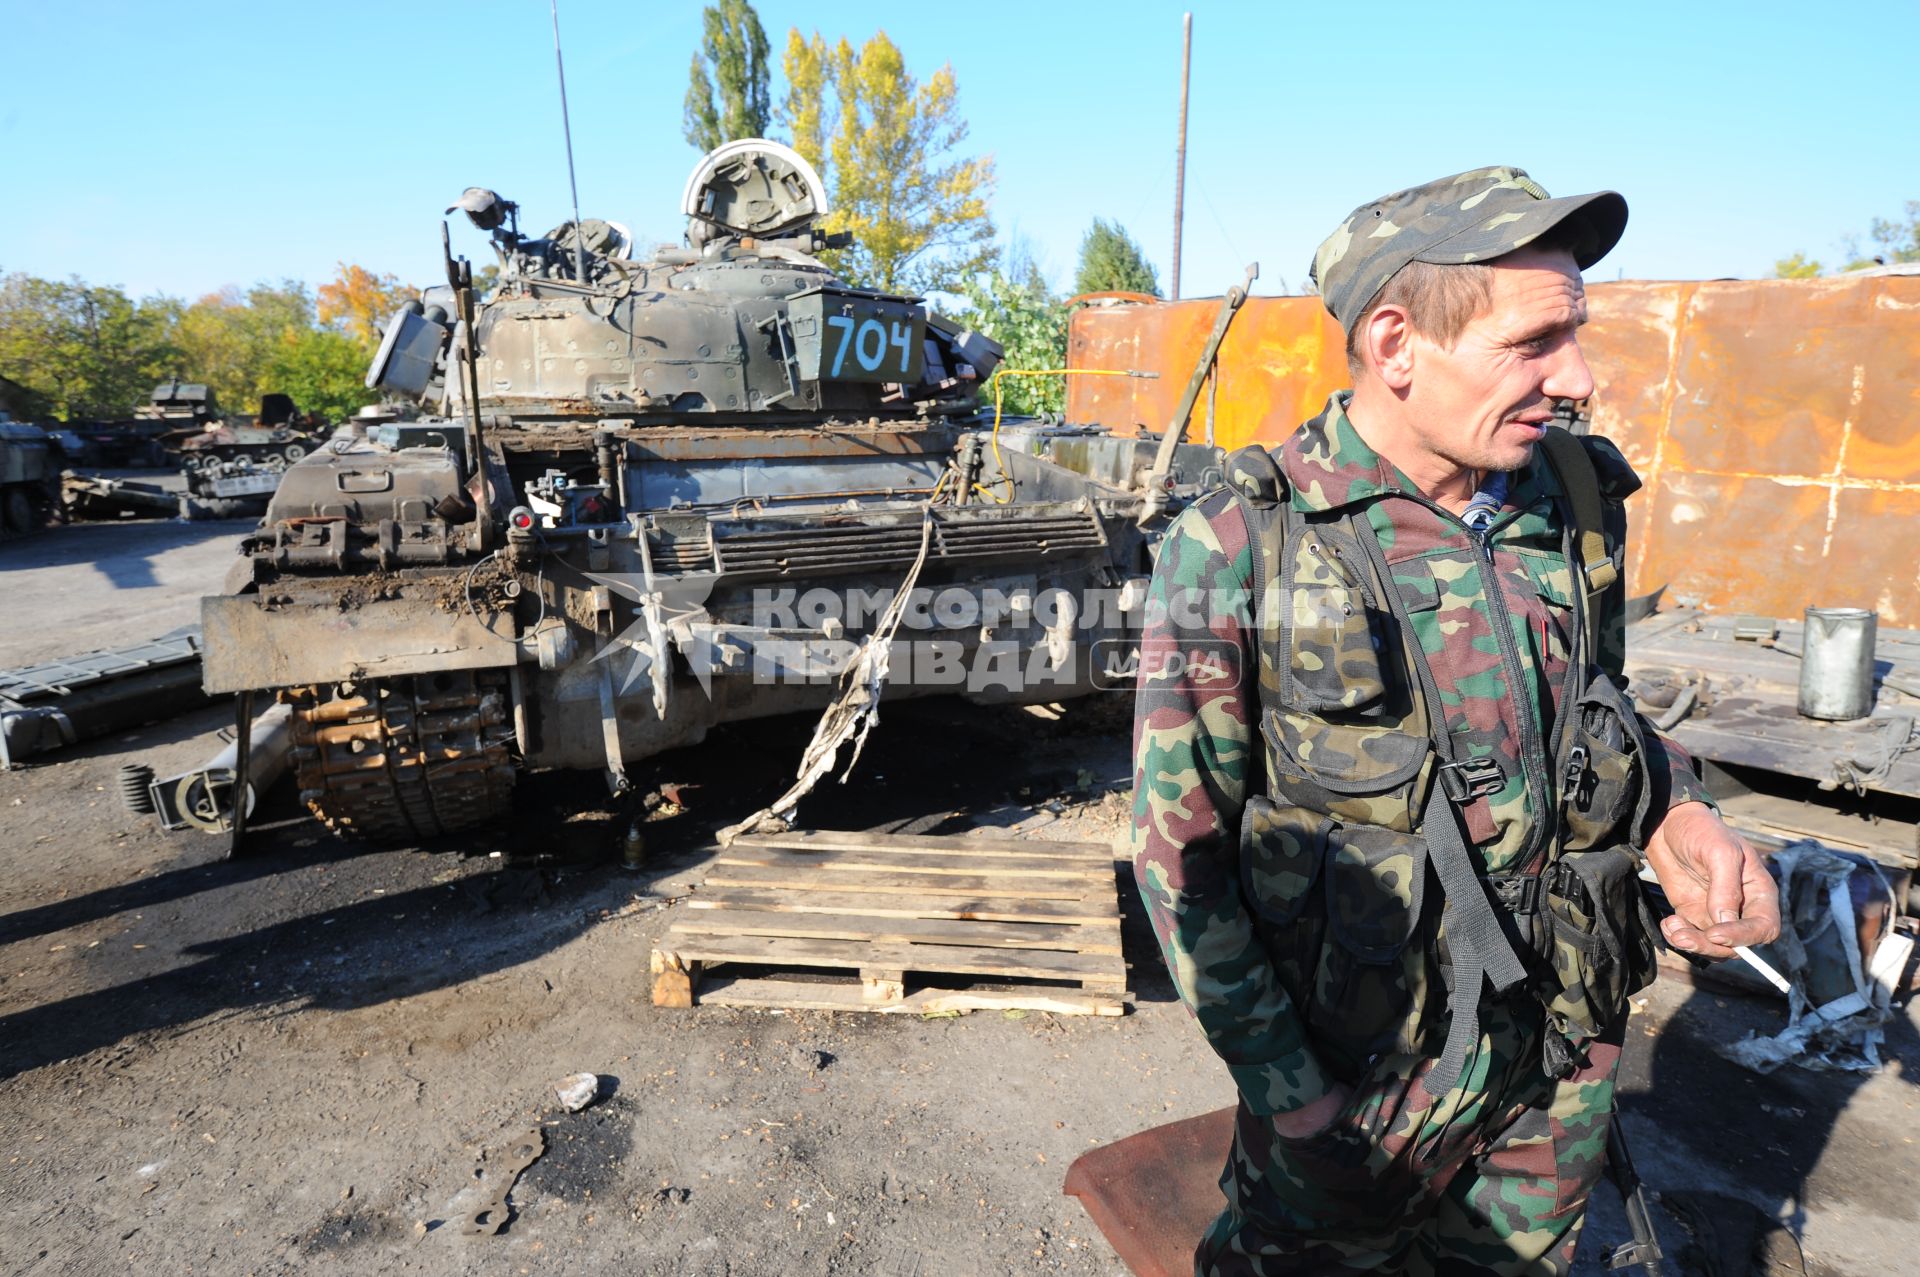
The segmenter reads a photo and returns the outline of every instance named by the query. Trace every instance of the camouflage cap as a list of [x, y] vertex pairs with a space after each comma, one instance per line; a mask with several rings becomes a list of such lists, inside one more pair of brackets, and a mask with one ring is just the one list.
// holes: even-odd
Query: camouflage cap
[[1520, 249], [1563, 223], [1572, 233], [1568, 245], [1582, 271], [1596, 263], [1619, 241], [1628, 219], [1625, 198], [1611, 191], [1554, 199], [1521, 168], [1498, 166], [1476, 169], [1388, 195], [1358, 207], [1317, 249], [1310, 272], [1326, 307], [1348, 332], [1384, 284], [1411, 261], [1458, 264], [1486, 261]]

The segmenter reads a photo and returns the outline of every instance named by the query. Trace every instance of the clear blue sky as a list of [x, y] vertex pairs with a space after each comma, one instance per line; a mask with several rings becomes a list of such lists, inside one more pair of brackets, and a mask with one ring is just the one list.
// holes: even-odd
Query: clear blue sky
[[[1775, 258], [1799, 249], [1831, 262], [1841, 239], [1920, 196], [1914, 0], [1897, 3], [1366, 3], [835, 3], [765, 0], [758, 8], [777, 54], [792, 24], [860, 40], [884, 26], [920, 77], [950, 61], [975, 149], [997, 159], [994, 213], [1002, 232], [1022, 235], [1056, 284], [1069, 282], [1080, 236], [1095, 214], [1122, 221], [1165, 274], [1169, 254], [1181, 11], [1195, 12], [1184, 291], [1217, 294], [1258, 258], [1262, 292], [1298, 291], [1314, 246], [1353, 205], [1388, 190], [1483, 163], [1519, 163], [1557, 195], [1612, 186], [1633, 208], [1626, 239], [1593, 277], [1682, 278], [1767, 275]], [[342, 258], [422, 284], [437, 277], [440, 211], [468, 184], [490, 185], [520, 202], [535, 230], [566, 219], [568, 197], [546, 0], [478, 3], [0, 1], [0, 268], [192, 298], [225, 285], [288, 277], [323, 282]], [[649, 241], [679, 238], [678, 192], [696, 156], [681, 136], [681, 108], [700, 4], [561, 0], [582, 213], [623, 220]], [[487, 261], [483, 239], [460, 224], [455, 247]]]

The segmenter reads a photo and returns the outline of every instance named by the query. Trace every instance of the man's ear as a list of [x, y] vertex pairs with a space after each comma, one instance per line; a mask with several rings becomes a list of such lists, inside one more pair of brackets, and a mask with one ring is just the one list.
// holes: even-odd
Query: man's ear
[[1376, 308], [1367, 318], [1358, 338], [1364, 362], [1391, 390], [1404, 391], [1411, 382], [1414, 359], [1414, 333], [1406, 310], [1399, 305], [1385, 304]]

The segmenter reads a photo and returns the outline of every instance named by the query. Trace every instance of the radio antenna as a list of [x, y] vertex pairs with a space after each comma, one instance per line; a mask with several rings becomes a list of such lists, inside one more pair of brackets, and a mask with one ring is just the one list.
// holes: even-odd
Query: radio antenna
[[573, 232], [577, 282], [584, 286], [588, 284], [584, 261], [584, 233], [581, 224], [570, 129], [564, 69], [557, 12], [557, 0], [550, 0], [556, 60], [562, 110], [563, 125], [573, 211]]

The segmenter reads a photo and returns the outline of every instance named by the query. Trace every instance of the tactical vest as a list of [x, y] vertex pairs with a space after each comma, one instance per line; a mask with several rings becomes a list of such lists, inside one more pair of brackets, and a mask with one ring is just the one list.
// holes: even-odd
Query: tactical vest
[[[1554, 428], [1542, 448], [1562, 480], [1563, 553], [1574, 570], [1572, 645], [1556, 721], [1527, 768], [1534, 820], [1522, 873], [1487, 875], [1470, 849], [1463, 810], [1507, 782], [1499, 759], [1461, 756], [1448, 726], [1439, 686], [1408, 618], [1422, 600], [1404, 597], [1362, 509], [1307, 514], [1292, 507], [1280, 467], [1263, 447], [1242, 448], [1227, 459], [1228, 484], [1247, 523], [1254, 568], [1260, 720], [1268, 793], [1248, 800], [1240, 832], [1242, 887], [1277, 972], [1335, 1074], [1355, 1078], [1377, 1054], [1438, 1055], [1426, 1085], [1437, 1096], [1452, 1087], [1480, 1034], [1480, 1008], [1485, 997], [1533, 997], [1545, 1005], [1544, 1058], [1551, 1073], [1569, 1073], [1577, 1042], [1603, 1033], [1654, 975], [1653, 925], [1637, 880], [1640, 832], [1650, 796], [1647, 747], [1630, 701], [1596, 663], [1600, 597], [1618, 578], [1619, 509], [1605, 510], [1594, 464], [1580, 439]], [[1497, 625], [1512, 687], [1525, 687], [1505, 628]]]

